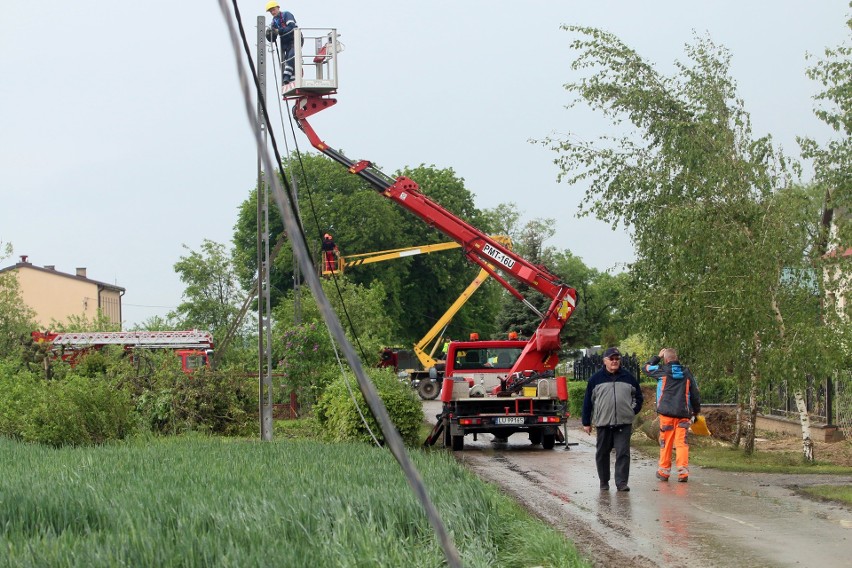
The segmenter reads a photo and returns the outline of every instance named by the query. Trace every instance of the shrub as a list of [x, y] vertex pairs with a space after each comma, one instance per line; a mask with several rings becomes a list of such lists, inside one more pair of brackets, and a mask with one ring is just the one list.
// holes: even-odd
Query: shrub
[[723, 404], [728, 403], [732, 404], [737, 402], [737, 380], [733, 377], [719, 377], [721, 378], [707, 379], [699, 382], [701, 400], [702, 404], [719, 403]]
[[[339, 377], [327, 387], [314, 409], [317, 420], [323, 430], [323, 438], [332, 441], [354, 441], [373, 442], [366, 425], [381, 443], [385, 441], [384, 436], [366, 404], [353, 375]], [[423, 419], [422, 406], [416, 395], [407, 382], [401, 382], [391, 370], [383, 369], [368, 369], [367, 372], [386, 408], [391, 419], [406, 445], [415, 446], [422, 442], [419, 438], [419, 432]], [[358, 408], [365, 417], [367, 425], [361, 419]]]
[[0, 434], [18, 439], [22, 439], [22, 432], [26, 414], [31, 407], [34, 397], [33, 393], [38, 387], [41, 381], [35, 374], [27, 371], [15, 371], [11, 364], [7, 365], [0, 363]]
[[278, 402], [283, 402], [291, 392], [296, 392], [299, 402], [307, 412], [322, 394], [328, 384], [340, 374], [335, 362], [335, 357], [326, 328], [314, 322], [286, 329], [281, 336], [279, 348], [282, 352], [276, 371], [282, 375]]
[[569, 412], [571, 417], [579, 419], [581, 417], [583, 402], [587, 385], [587, 381], [568, 381], [568, 394]]
[[256, 425], [258, 403], [257, 380], [253, 377], [246, 377], [242, 373], [225, 370], [212, 371], [207, 369], [201, 369], [188, 375], [180, 369], [179, 359], [168, 352], [165, 357], [158, 357], [150, 375], [127, 378], [127, 388], [135, 393], [135, 406], [143, 421], [153, 432], [165, 434], [176, 434], [194, 431], [216, 434], [237, 435], [252, 431]]
[[99, 444], [109, 440], [125, 438], [137, 430], [137, 425], [129, 394], [103, 380], [73, 375], [62, 381], [46, 381], [26, 372], [21, 372], [11, 377], [2, 377], [0, 400], [0, 433], [15, 438], [54, 446]]

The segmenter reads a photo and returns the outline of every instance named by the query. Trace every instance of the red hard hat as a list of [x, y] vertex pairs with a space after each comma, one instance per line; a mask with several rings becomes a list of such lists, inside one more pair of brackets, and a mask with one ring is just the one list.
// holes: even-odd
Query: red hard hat
[[475, 341], [479, 340], [479, 334], [475, 332], [471, 332], [470, 335], [469, 339], [472, 341]]
[[513, 331], [511, 331], [510, 333], [509, 331], [508, 337], [510, 340], [514, 340], [518, 338], [518, 336], [517, 332]]

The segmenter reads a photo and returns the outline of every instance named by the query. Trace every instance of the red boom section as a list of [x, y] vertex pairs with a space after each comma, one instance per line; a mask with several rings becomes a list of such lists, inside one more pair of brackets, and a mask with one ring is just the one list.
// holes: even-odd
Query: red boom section
[[[468, 259], [480, 266], [517, 298], [542, 316], [542, 321], [511, 371], [540, 371], [553, 369], [558, 361], [559, 334], [576, 306], [576, 291], [563, 283], [543, 266], [532, 264], [475, 227], [467, 223], [424, 195], [416, 182], [406, 177], [392, 178], [375, 169], [369, 161], [354, 162], [322, 141], [307, 121], [307, 117], [336, 104], [336, 99], [309, 95], [299, 100], [293, 115], [313, 146], [348, 169], [350, 173], [358, 175], [369, 182], [382, 194], [461, 245]], [[552, 301], [544, 315], [536, 309], [504, 278], [489, 266], [494, 265], [506, 274], [540, 292]]]

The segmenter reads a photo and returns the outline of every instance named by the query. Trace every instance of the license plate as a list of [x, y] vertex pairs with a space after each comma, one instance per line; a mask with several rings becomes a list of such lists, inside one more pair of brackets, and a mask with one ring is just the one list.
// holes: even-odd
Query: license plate
[[524, 417], [498, 417], [494, 420], [496, 424], [524, 424], [525, 422]]

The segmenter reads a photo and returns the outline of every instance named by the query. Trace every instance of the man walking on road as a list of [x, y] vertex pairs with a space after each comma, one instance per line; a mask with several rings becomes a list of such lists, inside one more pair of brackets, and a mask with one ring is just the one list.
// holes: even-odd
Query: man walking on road
[[687, 434], [690, 426], [700, 411], [700, 396], [698, 387], [692, 374], [688, 368], [680, 364], [676, 350], [671, 348], [663, 348], [658, 356], [654, 356], [643, 366], [643, 373], [657, 380], [657, 400], [656, 409], [659, 416], [660, 428], [660, 456], [656, 477], [662, 481], [668, 481], [671, 473], [672, 455], [673, 447], [676, 454], [676, 464], [678, 468], [678, 482], [687, 482], [689, 474], [688, 466], [689, 448]]
[[618, 491], [629, 491], [628, 481], [630, 466], [630, 441], [634, 417], [642, 409], [643, 397], [637, 379], [627, 371], [621, 368], [621, 353], [616, 347], [610, 347], [603, 354], [604, 367], [589, 378], [582, 409], [582, 423], [584, 431], [590, 435], [593, 423], [596, 429], [596, 464], [601, 490], [609, 490], [610, 470], [610, 453], [614, 447], [616, 453], [615, 472], [615, 483]]

